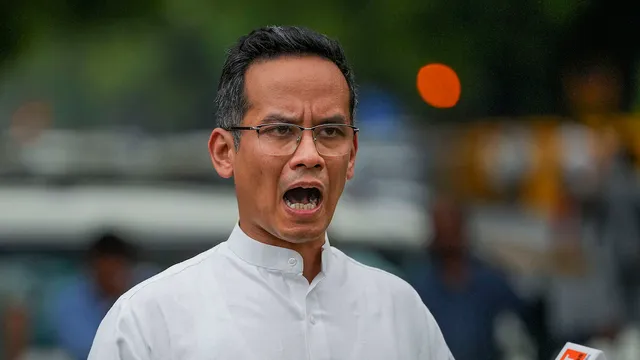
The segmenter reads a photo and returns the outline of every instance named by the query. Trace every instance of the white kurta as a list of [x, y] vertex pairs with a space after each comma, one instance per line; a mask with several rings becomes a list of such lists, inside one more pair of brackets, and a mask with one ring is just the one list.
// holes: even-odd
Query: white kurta
[[303, 260], [297, 252], [260, 243], [250, 238], [237, 225], [228, 240], [193, 258], [174, 266], [131, 289], [116, 302], [101, 324], [94, 341], [89, 360], [227, 360], [249, 359], [270, 360], [324, 360], [371, 359], [390, 360], [448, 360], [453, 359], [436, 322], [412, 287], [394, 275], [360, 264], [326, 242], [323, 247], [321, 273], [309, 284], [302, 274]]

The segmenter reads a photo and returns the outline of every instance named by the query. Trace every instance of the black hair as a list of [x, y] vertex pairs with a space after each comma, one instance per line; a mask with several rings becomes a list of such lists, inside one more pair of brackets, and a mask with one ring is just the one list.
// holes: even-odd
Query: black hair
[[99, 236], [95, 242], [91, 246], [89, 250], [88, 257], [92, 260], [106, 256], [117, 256], [132, 261], [137, 257], [137, 252], [134, 246], [115, 234], [110, 232], [108, 232]]
[[[217, 109], [216, 117], [218, 126], [227, 129], [231, 127], [240, 125], [248, 107], [245, 91], [245, 74], [250, 65], [257, 61], [267, 59], [273, 59], [283, 56], [301, 56], [308, 55], [317, 56], [331, 61], [340, 69], [348, 84], [350, 95], [350, 110], [352, 122], [354, 121], [357, 98], [356, 87], [353, 72], [347, 62], [345, 54], [340, 44], [327, 36], [303, 27], [289, 26], [268, 26], [254, 30], [247, 35], [241, 37], [229, 51], [221, 74], [215, 101]], [[239, 147], [239, 136], [234, 131], [235, 147]]]

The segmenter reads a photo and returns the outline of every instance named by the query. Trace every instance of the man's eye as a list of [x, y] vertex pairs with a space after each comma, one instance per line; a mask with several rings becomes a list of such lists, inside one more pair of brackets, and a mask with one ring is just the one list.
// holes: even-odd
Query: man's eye
[[332, 127], [325, 127], [321, 129], [320, 134], [323, 137], [341, 137], [344, 135], [344, 131], [339, 127], [334, 126]]
[[335, 134], [336, 129], [334, 128], [326, 128], [323, 130], [323, 134], [329, 136], [331, 136]]
[[266, 135], [273, 136], [287, 136], [292, 134], [293, 130], [291, 126], [283, 125], [275, 125], [271, 126], [263, 127], [261, 132]]
[[274, 131], [281, 135], [285, 135], [291, 131], [290, 127], [286, 126], [277, 126], [275, 130]]

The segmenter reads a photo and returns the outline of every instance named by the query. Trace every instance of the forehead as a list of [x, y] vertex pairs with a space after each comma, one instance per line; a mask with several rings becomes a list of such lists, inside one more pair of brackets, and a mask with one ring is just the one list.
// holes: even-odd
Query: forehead
[[263, 112], [280, 112], [284, 115], [301, 117], [310, 115], [314, 117], [331, 116], [339, 114], [349, 118], [349, 89], [345, 78], [338, 67], [331, 61], [315, 56], [287, 56], [279, 58], [259, 61], [249, 67], [245, 75], [245, 91], [249, 105], [249, 111], [256, 115]]

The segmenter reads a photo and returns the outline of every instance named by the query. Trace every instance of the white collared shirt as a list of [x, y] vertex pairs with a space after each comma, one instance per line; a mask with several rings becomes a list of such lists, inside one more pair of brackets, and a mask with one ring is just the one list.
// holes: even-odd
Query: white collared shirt
[[396, 276], [358, 263], [330, 245], [327, 238], [323, 247], [321, 272], [310, 284], [302, 274], [303, 261], [298, 252], [261, 243], [249, 238], [237, 225], [228, 240], [197, 256], [174, 266], [131, 289], [118, 300], [103, 320], [94, 341], [89, 360], [303, 360], [330, 360], [366, 359], [395, 360], [449, 360], [453, 358], [434, 319], [412, 287]]

